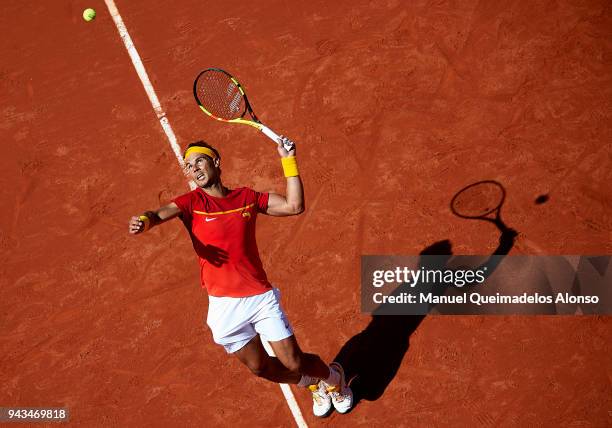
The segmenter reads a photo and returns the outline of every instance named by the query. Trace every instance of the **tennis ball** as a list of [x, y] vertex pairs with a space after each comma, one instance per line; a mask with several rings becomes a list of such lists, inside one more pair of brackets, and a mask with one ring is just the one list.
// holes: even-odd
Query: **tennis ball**
[[88, 8], [84, 10], [83, 15], [83, 19], [88, 22], [92, 21], [96, 16], [96, 12], [95, 10], [91, 8]]

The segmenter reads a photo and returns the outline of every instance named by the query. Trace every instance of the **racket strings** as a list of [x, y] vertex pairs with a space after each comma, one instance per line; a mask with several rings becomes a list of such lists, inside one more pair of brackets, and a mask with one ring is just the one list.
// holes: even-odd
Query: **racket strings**
[[199, 78], [196, 87], [196, 92], [198, 100], [203, 107], [213, 115], [221, 119], [230, 120], [242, 117], [246, 107], [244, 98], [239, 88], [236, 84], [230, 77], [223, 73], [218, 71], [210, 71], [202, 74]]
[[452, 208], [455, 213], [463, 217], [474, 218], [485, 216], [495, 211], [500, 207], [504, 200], [505, 195], [503, 189], [499, 186], [493, 183], [483, 183], [466, 188], [456, 195], [452, 203]]

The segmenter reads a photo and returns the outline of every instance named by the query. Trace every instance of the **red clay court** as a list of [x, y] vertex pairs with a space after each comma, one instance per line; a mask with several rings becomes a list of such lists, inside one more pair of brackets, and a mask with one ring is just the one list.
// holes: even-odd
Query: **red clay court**
[[[215, 65], [231, 71], [244, 83], [257, 115], [272, 128], [296, 141], [307, 206], [305, 214], [287, 219], [259, 217], [258, 244], [268, 276], [283, 292], [283, 303], [302, 347], [330, 361], [371, 324], [372, 317], [360, 312], [360, 256], [367, 254], [417, 254], [438, 242], [450, 242], [453, 254], [490, 254], [498, 245], [499, 233], [489, 222], [463, 220], [450, 213], [449, 202], [457, 190], [479, 180], [497, 180], [507, 191], [503, 220], [520, 233], [509, 254], [611, 254], [612, 16], [609, 2], [344, 1], [181, 2], [116, 0], [119, 9], [181, 147], [202, 137], [220, 150], [226, 184], [282, 192], [285, 183], [273, 144], [251, 128], [218, 123], [204, 116], [195, 105], [191, 86], [198, 71]], [[256, 378], [214, 343], [204, 321], [208, 299], [199, 286], [199, 270], [188, 236], [178, 220], [140, 236], [127, 235], [128, 218], [190, 190], [103, 0], [59, 2], [5, 2], [0, 13], [0, 82], [1, 88], [0, 263], [0, 407], [67, 407], [74, 426], [291, 426], [296, 424], [278, 386]], [[308, 426], [501, 426], [600, 427], [612, 425], [612, 320], [606, 316], [428, 316], [421, 320], [386, 319], [383, 332], [350, 356], [369, 386], [351, 413], [317, 420], [310, 414], [310, 396], [292, 387]], [[80, 16], [87, 6], [97, 9], [97, 19], [87, 24]], [[546, 203], [533, 202], [545, 193]]]

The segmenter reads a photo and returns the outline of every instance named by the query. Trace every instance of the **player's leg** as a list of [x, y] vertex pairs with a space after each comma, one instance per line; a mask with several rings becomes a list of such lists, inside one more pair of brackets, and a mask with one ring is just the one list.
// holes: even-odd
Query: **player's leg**
[[[303, 374], [300, 384], [305, 383], [313, 393], [313, 410], [316, 416], [324, 416], [332, 405], [339, 413], [345, 413], [351, 409], [353, 401], [353, 392], [347, 385], [343, 368], [338, 362], [332, 362], [328, 367], [318, 355], [305, 353], [301, 350], [294, 335], [285, 339], [269, 343], [280, 361], [292, 371], [296, 371]], [[313, 381], [306, 378], [317, 380], [313, 386]]]
[[280, 292], [277, 288], [262, 295], [258, 303], [258, 311], [252, 322], [252, 326], [262, 339], [268, 341], [281, 363], [291, 371], [320, 380], [326, 380], [335, 386], [339, 383], [340, 377], [338, 373], [330, 369], [317, 355], [305, 353], [301, 350], [295, 337], [287, 316], [280, 303]]
[[352, 401], [352, 394], [348, 397], [350, 390], [346, 385], [343, 372], [339, 364], [327, 366], [318, 355], [303, 352], [299, 346], [287, 317], [280, 303], [280, 293], [277, 288], [265, 296], [257, 316], [254, 320], [253, 327], [261, 336], [262, 340], [268, 341], [281, 363], [291, 371], [302, 374], [297, 386], [306, 387], [312, 392], [314, 414], [321, 417], [326, 416], [332, 410], [332, 403], [338, 411], [343, 412], [349, 411]]
[[[332, 399], [325, 386], [321, 381], [322, 378], [328, 378], [331, 371], [329, 367], [321, 360], [319, 356], [302, 352], [293, 334], [287, 338], [268, 342], [277, 356], [279, 361], [290, 370], [296, 373], [300, 373], [298, 386], [308, 388], [312, 395], [313, 403], [313, 414], [318, 417], [324, 417], [330, 414], [333, 408]], [[270, 322], [260, 328], [269, 335], [274, 334], [274, 329]]]
[[269, 356], [265, 350], [258, 335], [256, 335], [244, 346], [233, 353], [239, 360], [249, 368], [252, 373], [259, 377], [278, 383], [289, 383], [296, 384], [300, 381], [301, 375], [297, 372], [292, 371], [283, 365], [278, 358]]
[[303, 352], [300, 348], [294, 334], [284, 339], [276, 341], [270, 341], [271, 346], [281, 363], [291, 371], [307, 375], [317, 379], [328, 379], [330, 375], [330, 369], [318, 355]]

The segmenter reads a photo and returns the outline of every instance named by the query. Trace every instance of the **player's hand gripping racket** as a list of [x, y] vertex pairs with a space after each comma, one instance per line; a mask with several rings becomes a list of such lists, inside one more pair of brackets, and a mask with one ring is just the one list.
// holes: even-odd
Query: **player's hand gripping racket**
[[501, 184], [492, 180], [485, 180], [467, 186], [459, 191], [453, 198], [451, 202], [451, 211], [456, 215], [462, 218], [471, 219], [478, 219], [488, 221], [494, 223], [501, 231], [510, 229], [502, 222], [500, 211], [505, 200], [506, 192]]
[[[195, 80], [193, 89], [195, 98], [201, 110], [206, 114], [214, 119], [229, 123], [236, 123], [248, 125], [254, 127], [262, 132], [276, 143], [283, 143], [284, 148], [288, 151], [294, 149], [294, 144], [289, 140], [278, 135], [259, 120], [253, 111], [244, 90], [238, 81], [226, 71], [216, 68], [210, 68], [201, 72]], [[244, 117], [248, 114], [251, 120]]]

